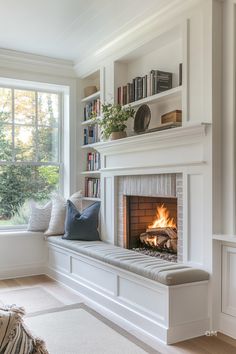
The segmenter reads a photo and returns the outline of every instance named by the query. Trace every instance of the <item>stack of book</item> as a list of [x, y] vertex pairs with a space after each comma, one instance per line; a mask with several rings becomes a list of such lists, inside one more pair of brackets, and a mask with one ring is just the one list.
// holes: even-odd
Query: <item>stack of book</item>
[[100, 179], [98, 178], [92, 178], [89, 177], [85, 178], [85, 197], [94, 198], [100, 198]]
[[97, 100], [94, 100], [85, 105], [84, 110], [84, 121], [91, 119], [92, 116], [100, 116], [101, 112], [101, 104], [100, 99], [95, 99]]
[[97, 124], [95, 125], [86, 127], [85, 129], [84, 127], [84, 145], [92, 144], [98, 142], [99, 140], [99, 128]]
[[90, 152], [88, 153], [87, 154], [87, 171], [96, 171], [100, 169], [100, 154], [97, 152]]
[[129, 104], [130, 103], [161, 92], [168, 90], [172, 88], [172, 73], [162, 71], [158, 70], [151, 70], [149, 74], [142, 77], [137, 77], [132, 80], [132, 83], [128, 83], [127, 85], [118, 87], [117, 92], [117, 103], [121, 105]]

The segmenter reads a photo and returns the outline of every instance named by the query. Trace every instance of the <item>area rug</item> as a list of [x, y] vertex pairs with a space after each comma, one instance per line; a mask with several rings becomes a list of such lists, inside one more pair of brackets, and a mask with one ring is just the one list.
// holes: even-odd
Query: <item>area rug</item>
[[26, 316], [25, 321], [30, 330], [45, 341], [48, 350], [50, 354], [143, 354], [147, 353], [154, 354], [161, 354], [121, 328], [105, 318], [84, 304], [76, 304], [67, 306], [53, 310], [43, 311]]
[[14, 304], [20, 306], [24, 308], [27, 314], [35, 312], [42, 310], [46, 310], [52, 308], [61, 307], [65, 305], [47, 291], [41, 287], [32, 287], [28, 288], [20, 289], [8, 291], [0, 291], [0, 304], [10, 305]]

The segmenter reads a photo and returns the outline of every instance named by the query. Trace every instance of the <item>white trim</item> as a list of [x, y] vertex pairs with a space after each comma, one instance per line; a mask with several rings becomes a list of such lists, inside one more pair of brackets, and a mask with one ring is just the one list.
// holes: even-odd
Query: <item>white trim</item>
[[35, 263], [29, 263], [31, 264], [26, 264], [22, 266], [10, 267], [2, 268], [1, 266], [0, 275], [0, 280], [10, 279], [22, 277], [38, 275], [46, 274], [46, 268], [44, 263], [39, 263], [33, 264]]
[[[142, 134], [122, 139], [112, 141], [100, 142], [92, 145], [99, 152], [108, 155], [112, 155], [115, 153], [119, 154], [121, 153], [137, 151], [143, 151], [152, 149], [160, 147], [162, 148], [169, 147], [167, 148], [186, 145], [191, 145], [202, 140], [202, 139], [207, 133], [207, 127], [209, 124], [202, 123], [197, 125], [187, 125], [183, 127], [175, 128], [163, 131], [159, 131], [151, 133]], [[197, 162], [204, 162], [204, 158], [202, 160]]]
[[34, 54], [0, 48], [0, 59], [1, 67], [7, 68], [11, 67], [13, 69], [17, 68], [20, 70], [30, 71], [36, 73], [42, 72], [50, 75], [54, 74], [54, 75], [70, 77], [75, 77], [75, 74], [72, 61], [53, 58]]

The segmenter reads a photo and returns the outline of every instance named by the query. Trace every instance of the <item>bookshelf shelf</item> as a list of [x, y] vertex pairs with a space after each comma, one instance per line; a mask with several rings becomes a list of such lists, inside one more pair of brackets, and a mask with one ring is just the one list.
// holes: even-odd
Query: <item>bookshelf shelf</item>
[[147, 104], [156, 103], [167, 100], [177, 98], [177, 97], [181, 98], [182, 90], [182, 86], [177, 86], [179, 87], [176, 87], [154, 95], [146, 97], [140, 100], [124, 105], [123, 107], [127, 107], [131, 106], [132, 107], [136, 107], [143, 104]]
[[92, 171], [82, 171], [81, 174], [84, 175], [93, 175], [100, 174], [100, 170], [94, 170]]
[[[92, 119], [88, 119], [90, 120], [83, 121], [81, 124], [82, 126], [91, 125], [98, 124]], [[99, 117], [96, 117], [96, 119], [101, 119], [101, 116], [97, 116]]]
[[100, 97], [100, 91], [98, 91], [93, 94], [82, 99], [81, 102], [83, 103], [91, 101], [96, 99]]
[[96, 143], [83, 145], [80, 147], [83, 149], [94, 149], [101, 143], [99, 142]]
[[101, 198], [86, 197], [85, 197], [81, 198], [85, 201], [101, 201]]

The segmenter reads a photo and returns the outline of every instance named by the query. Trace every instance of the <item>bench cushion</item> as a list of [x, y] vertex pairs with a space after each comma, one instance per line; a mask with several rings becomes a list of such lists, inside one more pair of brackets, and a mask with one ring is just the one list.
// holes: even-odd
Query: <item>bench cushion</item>
[[179, 263], [174, 263], [153, 257], [141, 254], [131, 250], [126, 249], [106, 243], [102, 241], [79, 241], [65, 240], [60, 236], [47, 237], [49, 243], [64, 247], [78, 253], [86, 255], [101, 261], [137, 274], [166, 285], [175, 285], [200, 281], [207, 280], [209, 279], [209, 275], [206, 271], [189, 267]]

